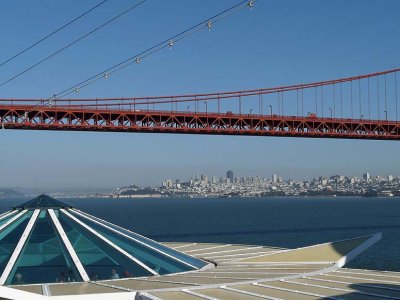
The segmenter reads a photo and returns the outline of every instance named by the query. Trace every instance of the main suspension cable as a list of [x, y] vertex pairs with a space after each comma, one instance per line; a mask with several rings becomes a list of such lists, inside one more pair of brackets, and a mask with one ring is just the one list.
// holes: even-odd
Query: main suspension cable
[[167, 47], [171, 48], [179, 41], [205, 28], [211, 29], [212, 25], [217, 22], [246, 7], [252, 8], [254, 4], [257, 0], [251, 1], [246, 0], [240, 2], [237, 4], [185, 30], [139, 53], [124, 60], [119, 63], [104, 70], [60, 92], [55, 94], [46, 100], [57, 100], [66, 96], [72, 93], [78, 92], [83, 88], [103, 78], [107, 78], [112, 74], [134, 63], [138, 64], [145, 58]]

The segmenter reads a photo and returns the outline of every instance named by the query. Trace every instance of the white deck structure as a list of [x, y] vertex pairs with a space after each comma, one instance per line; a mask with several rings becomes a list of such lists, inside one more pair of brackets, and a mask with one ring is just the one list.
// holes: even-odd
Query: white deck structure
[[342, 268], [345, 264], [379, 240], [382, 236], [378, 234], [295, 249], [288, 249], [251, 245], [239, 245], [208, 243], [158, 243], [120, 227], [75, 209], [64, 203], [43, 195], [0, 215], [0, 299], [66, 299], [110, 299], [114, 300], [139, 299], [198, 299], [273, 299], [400, 299], [400, 273]]

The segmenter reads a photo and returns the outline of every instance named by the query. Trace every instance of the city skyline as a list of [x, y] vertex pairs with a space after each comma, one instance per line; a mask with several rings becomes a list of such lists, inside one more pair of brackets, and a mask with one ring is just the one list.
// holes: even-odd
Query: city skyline
[[252, 176], [242, 177], [238, 176], [234, 177], [234, 173], [228, 169], [226, 176], [220, 177], [213, 176], [209, 177], [203, 174], [199, 175], [199, 173], [189, 179], [167, 179], [163, 181], [161, 186], [157, 186], [141, 188], [135, 185], [125, 186], [119, 187], [112, 192], [100, 195], [104, 197], [119, 198], [158, 197], [210, 198], [245, 197], [338, 197], [400, 197], [400, 177], [396, 177], [392, 175], [382, 176], [373, 176], [369, 173], [365, 173], [360, 176], [354, 177], [349, 177], [341, 175], [334, 175], [327, 177], [319, 177], [308, 180], [304, 179], [285, 179], [275, 174], [268, 178], [256, 176]]
[[[73, 97], [97, 97], [167, 95], [259, 88], [338, 78], [395, 68], [400, 51], [400, 42], [394, 38], [400, 25], [398, 14], [400, 3], [396, 1], [364, 1], [361, 7], [358, 1], [323, 2], [312, 0], [305, 3], [293, 1], [257, 1], [251, 11], [246, 10], [212, 26], [210, 31], [205, 31], [124, 71], [82, 91]], [[0, 130], [2, 151], [0, 158], [0, 186], [19, 186], [40, 188], [59, 187], [115, 186], [135, 182], [141, 185], [154, 185], [173, 172], [178, 177], [187, 177], [192, 169], [211, 174], [230, 168], [243, 175], [274, 173], [286, 178], [310, 178], [321, 175], [338, 174], [361, 174], [367, 170], [372, 174], [389, 174], [400, 176], [399, 143], [385, 141], [310, 139], [286, 138], [182, 135], [23, 131]], [[0, 97], [21, 98], [28, 97], [47, 98], [65, 87], [158, 41], [236, 3], [230, 0], [218, 1], [200, 1], [185, 5], [178, 1], [164, 2], [147, 2], [141, 7], [56, 57], [14, 81], [0, 88]], [[0, 3], [1, 10], [8, 12], [1, 21], [0, 31], [5, 45], [0, 56], [2, 62], [33, 41], [89, 7], [90, 3], [76, 1], [40, 5], [27, 1], [21, 11], [19, 2]], [[80, 22], [78, 27], [73, 27], [0, 69], [0, 79], [4, 80], [98, 24], [131, 4], [124, 0], [103, 7]], [[295, 110], [294, 104], [287, 102], [287, 109]], [[243, 110], [250, 111], [245, 103]]]
[[[322, 175], [313, 177], [305, 178], [285, 178], [277, 174], [273, 173], [269, 176], [263, 176], [256, 174], [244, 176], [241, 174], [237, 174], [231, 170], [226, 171], [226, 176], [222, 176], [212, 175], [200, 173], [197, 170], [195, 175], [187, 178], [176, 178], [172, 177], [164, 179], [160, 186], [165, 186], [166, 181], [174, 183], [189, 182], [194, 180], [207, 181], [213, 183], [238, 183], [242, 181], [259, 179], [262, 180], [269, 180], [274, 183], [286, 181], [306, 181], [319, 179], [326, 179], [334, 177], [352, 178], [356, 178], [364, 180], [377, 179], [375, 178], [386, 179], [389, 181], [393, 180], [395, 178], [400, 178], [400, 176], [396, 176], [391, 174], [373, 174], [369, 172], [365, 172], [361, 174], [355, 175], [349, 175], [340, 173], [323, 176]], [[228, 179], [228, 182], [220, 182], [224, 179]], [[231, 176], [228, 176], [230, 172]]]

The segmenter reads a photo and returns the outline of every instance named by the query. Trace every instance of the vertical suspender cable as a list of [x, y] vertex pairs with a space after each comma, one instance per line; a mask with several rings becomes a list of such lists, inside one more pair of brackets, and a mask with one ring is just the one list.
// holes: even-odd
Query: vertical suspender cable
[[387, 76], [385, 73], [384, 78], [385, 82], [384, 87], [384, 91], [385, 103], [386, 121], [387, 119], [388, 110], [387, 99]]
[[371, 118], [371, 112], [370, 97], [370, 79], [368, 76], [368, 82], [367, 80], [368, 84], [368, 114], [370, 120]]
[[397, 73], [396, 71], [394, 75], [395, 77], [395, 93], [396, 109], [396, 123], [398, 120], [398, 100], [397, 85]]
[[350, 83], [350, 87], [351, 91], [350, 90], [351, 94], [351, 117], [353, 120], [353, 82], [351, 79]]
[[241, 97], [241, 93], [239, 93], [239, 113], [241, 116], [242, 112], [242, 106]]
[[316, 111], [315, 109], [315, 114], [318, 115], [318, 98], [317, 91], [317, 87], [315, 87], [315, 107]]
[[335, 84], [333, 84], [333, 117], [336, 117], [336, 99], [335, 88]]
[[343, 96], [342, 83], [340, 83], [340, 90], [341, 106], [341, 118], [343, 118]]
[[322, 119], [324, 116], [324, 101], [323, 90], [323, 86], [321, 86], [321, 98], [322, 106], [321, 104], [322, 114]]
[[360, 114], [359, 115], [361, 119], [362, 114], [362, 110], [361, 95], [361, 80], [359, 80], [358, 83], [359, 83], [358, 87], [359, 91], [358, 90], [359, 98], [359, 110]]
[[278, 90], [278, 115], [280, 115], [280, 93]]
[[377, 107], [378, 113], [378, 120], [380, 120], [380, 96], [379, 81], [379, 76], [377, 76], [377, 95], [378, 109]]

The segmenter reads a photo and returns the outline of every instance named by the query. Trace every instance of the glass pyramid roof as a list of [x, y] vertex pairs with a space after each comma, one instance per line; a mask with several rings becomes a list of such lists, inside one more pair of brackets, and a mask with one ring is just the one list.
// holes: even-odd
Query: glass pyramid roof
[[41, 195], [14, 208], [13, 210], [0, 215], [0, 285], [36, 284], [41, 283], [93, 281], [101, 280], [162, 275], [195, 270], [205, 267], [208, 263], [173, 249], [113, 224], [95, 217], [76, 209], [65, 203], [45, 195]]
[[20, 206], [14, 207], [17, 209], [35, 209], [40, 208], [38, 209], [53, 208], [57, 209], [64, 208], [72, 208], [72, 206], [68, 204], [53, 198], [44, 194], [42, 194], [33, 199], [19, 205]]

